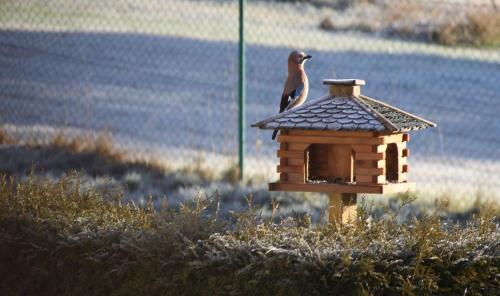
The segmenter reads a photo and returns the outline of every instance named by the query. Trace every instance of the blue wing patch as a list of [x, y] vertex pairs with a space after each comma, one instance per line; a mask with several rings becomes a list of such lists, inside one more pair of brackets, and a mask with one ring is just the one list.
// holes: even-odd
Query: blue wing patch
[[293, 100], [298, 98], [302, 95], [304, 88], [304, 83], [300, 83], [296, 89], [295, 92], [295, 97], [291, 99]]
[[[294, 106], [295, 106], [295, 103], [300, 97], [303, 93], [304, 88], [304, 84], [302, 83], [300, 83], [296, 89], [291, 93], [288, 99], [288, 103], [285, 109], [286, 110], [288, 110]], [[292, 96], [293, 94], [293, 98]]]

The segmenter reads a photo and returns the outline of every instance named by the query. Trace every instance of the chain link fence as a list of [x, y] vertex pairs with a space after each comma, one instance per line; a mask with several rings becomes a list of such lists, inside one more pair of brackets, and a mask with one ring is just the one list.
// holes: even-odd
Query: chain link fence
[[[198, 162], [217, 172], [237, 164], [238, 149], [238, 0], [203, 1], [174, 0], [162, 1], [114, 1], [12, 0], [2, 2], [0, 9], [0, 125], [7, 134], [22, 141], [50, 142], [55, 135], [73, 136], [111, 134], [115, 145], [134, 156], [167, 164], [170, 168], [178, 168]], [[328, 91], [320, 82], [325, 78], [358, 78], [367, 80], [362, 92], [438, 123], [439, 128], [417, 133], [411, 140], [411, 179], [417, 182], [421, 191], [436, 194], [449, 193], [464, 197], [479, 193], [498, 197], [500, 165], [500, 50], [500, 12], [495, 1], [397, 1], [393, 0], [337, 1], [248, 1], [246, 5], [247, 65], [246, 79], [247, 99], [247, 171], [250, 176], [276, 177], [276, 146], [268, 132], [251, 129], [249, 125], [277, 112], [286, 73], [286, 58], [292, 49], [301, 49], [314, 57], [306, 66], [310, 84], [309, 99], [319, 97]]]

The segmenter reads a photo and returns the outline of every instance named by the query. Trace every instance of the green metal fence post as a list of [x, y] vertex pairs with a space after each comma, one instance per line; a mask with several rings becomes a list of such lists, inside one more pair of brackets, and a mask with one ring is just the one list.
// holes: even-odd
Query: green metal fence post
[[244, 17], [244, 12], [245, 4], [246, 0], [239, 0], [239, 174], [240, 180], [243, 180], [244, 170], [245, 144], [245, 101], [246, 97], [245, 90], [245, 50]]

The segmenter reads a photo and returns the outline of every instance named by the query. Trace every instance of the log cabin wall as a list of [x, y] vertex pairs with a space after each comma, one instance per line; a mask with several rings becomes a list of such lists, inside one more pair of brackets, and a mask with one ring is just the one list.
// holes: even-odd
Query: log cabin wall
[[[308, 162], [305, 151], [311, 145], [307, 143], [293, 142], [286, 142], [282, 141], [280, 144], [280, 148], [277, 153], [277, 155], [280, 159], [280, 163], [277, 168], [277, 172], [280, 173], [280, 181], [288, 183], [298, 183], [302, 184], [306, 182], [306, 165]], [[288, 136], [291, 131], [282, 130], [277, 138]]]
[[[353, 146], [355, 153], [355, 179], [356, 183], [365, 184], [381, 184], [385, 183], [385, 153], [386, 146], [382, 140], [382, 144], [370, 145], [357, 145]], [[376, 136], [373, 136], [379, 139], [381, 139]]]
[[403, 138], [401, 142], [397, 143], [398, 147], [398, 156], [400, 160], [399, 162], [398, 171], [398, 182], [404, 182], [408, 181], [408, 177], [407, 177], [410, 167], [409, 169], [408, 159], [410, 152], [409, 147], [408, 149], [407, 144], [410, 140], [410, 135], [408, 134], [403, 134]]
[[[283, 130], [278, 138], [280, 145], [277, 155], [281, 159], [277, 170], [280, 175], [280, 182], [302, 184], [307, 182], [310, 177], [319, 177], [329, 178], [342, 171], [341, 176], [344, 181], [354, 181], [360, 184], [386, 184], [386, 162], [388, 144], [394, 144], [397, 150], [395, 154], [397, 166], [397, 182], [407, 182], [407, 173], [409, 168], [407, 162], [409, 151], [406, 146], [409, 136], [403, 133], [393, 134], [382, 134], [371, 132], [344, 132], [300, 130]], [[329, 155], [335, 154], [332, 150], [345, 150], [346, 146], [352, 151], [353, 160], [350, 174], [345, 173], [348, 169], [332, 168], [332, 164], [338, 160], [328, 160]], [[348, 168], [347, 164], [342, 164], [342, 168]], [[344, 153], [346, 163], [348, 154]], [[338, 151], [335, 155], [340, 155]]]
[[409, 154], [407, 147], [407, 141], [409, 141], [409, 135], [401, 133], [391, 134], [379, 134], [375, 133], [374, 137], [381, 139], [383, 143], [378, 145], [372, 145], [371, 149], [365, 146], [354, 147], [356, 154], [356, 182], [362, 184], [384, 184], [387, 182], [399, 183], [407, 181], [407, 174], [409, 167], [407, 162], [407, 158]]
[[[401, 133], [394, 134], [378, 134], [378, 138], [383, 138], [383, 144], [372, 146], [372, 153], [367, 155], [365, 154], [357, 156], [357, 182], [370, 184], [370, 177], [372, 183], [381, 184], [388, 182], [396, 183], [407, 182], [407, 173], [409, 169], [407, 158], [409, 155], [409, 150], [407, 147], [407, 143], [409, 140], [409, 135]], [[364, 158], [376, 158], [373, 160], [368, 160]]]

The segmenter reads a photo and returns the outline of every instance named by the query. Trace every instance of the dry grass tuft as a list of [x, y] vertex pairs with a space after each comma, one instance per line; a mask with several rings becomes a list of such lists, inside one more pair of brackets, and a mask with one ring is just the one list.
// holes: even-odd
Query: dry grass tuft
[[230, 166], [222, 173], [222, 180], [227, 182], [231, 184], [235, 184], [239, 182], [240, 178], [240, 173], [239, 166], [236, 164], [234, 164]]
[[[396, 1], [376, 2], [364, 1], [354, 2], [343, 12], [346, 16], [340, 17], [343, 13], [337, 13], [338, 20], [334, 21], [332, 17], [328, 16], [321, 20], [319, 27], [324, 30], [336, 31], [354, 30], [375, 33], [385, 36], [419, 41], [430, 42], [451, 46], [460, 46], [493, 47], [500, 46], [500, 14], [495, 6], [466, 6], [452, 5], [448, 3], [430, 3], [414, 0], [408, 1]], [[370, 13], [363, 12], [367, 9]], [[352, 19], [352, 15], [358, 16]]]
[[[191, 203], [185, 204], [177, 211], [167, 208], [156, 213], [150, 205], [143, 208], [130, 204], [121, 204], [119, 195], [79, 187], [79, 175], [71, 175], [58, 182], [38, 181], [33, 177], [20, 183], [4, 177], [0, 179], [0, 284], [0, 294], [19, 295], [39, 295], [70, 294], [101, 295], [146, 294], [151, 295], [279, 294], [416, 295], [461, 295], [466, 291], [472, 295], [492, 295], [497, 292], [500, 261], [500, 229], [491, 210], [485, 209], [463, 226], [441, 219], [433, 213], [405, 223], [398, 222], [398, 213], [412, 200], [410, 196], [403, 196], [397, 210], [389, 213], [382, 219], [372, 219], [366, 209], [360, 211], [356, 224], [339, 228], [324, 225], [314, 226], [306, 219], [285, 219], [278, 223], [262, 219], [250, 200], [248, 211], [235, 214], [233, 222], [221, 221], [217, 213], [219, 198], [205, 199], [198, 197]], [[212, 209], [215, 214], [207, 214]]]
[[[74, 153], [94, 153], [108, 159], [116, 161], [125, 161], [127, 157], [126, 153], [118, 149], [114, 144], [111, 133], [99, 133], [96, 137], [88, 135], [76, 137], [68, 137], [61, 133], [58, 133], [47, 146], [70, 151]], [[29, 145], [32, 146], [40, 146], [38, 142], [34, 142]]]
[[133, 204], [121, 205], [121, 194], [112, 191], [82, 188], [79, 173], [73, 172], [56, 181], [46, 180], [37, 178], [32, 174], [27, 181], [19, 182], [14, 178], [4, 175], [0, 177], [1, 190], [0, 195], [1, 218], [17, 217], [26, 222], [42, 223], [34, 226], [44, 228], [47, 222], [63, 234], [69, 235], [79, 231], [85, 231], [87, 227], [104, 231], [111, 231], [148, 230], [152, 228], [154, 216], [154, 209], [149, 202], [145, 207], [139, 208]]
[[338, 29], [333, 21], [333, 19], [329, 16], [327, 16], [323, 18], [323, 19], [320, 23], [320, 28], [327, 31], [332, 31]]
[[2, 128], [0, 128], [0, 145], [10, 145], [15, 143], [15, 140]]
[[279, 0], [277, 1], [284, 2], [306, 2], [318, 7], [329, 7], [340, 10], [344, 10], [357, 5], [367, 4], [368, 3], [372, 4], [376, 3], [377, 0]]
[[[39, 151], [41, 155], [50, 158], [49, 164], [57, 166], [56, 170], [59, 171], [62, 167], [64, 172], [74, 169], [88, 169], [91, 171], [97, 171], [108, 172], [109, 175], [116, 175], [112, 172], [124, 171], [128, 167], [132, 167], [150, 171], [156, 174], [162, 174], [169, 169], [164, 163], [153, 162], [135, 158], [124, 150], [118, 148], [114, 143], [111, 133], [107, 132], [102, 132], [96, 135], [91, 134], [81, 135], [74, 137], [69, 136], [61, 132], [56, 134], [49, 142], [44, 141], [44, 138], [35, 138], [31, 139], [26, 142], [19, 141], [10, 136], [5, 130], [0, 129], [0, 145], [15, 145], [20, 150], [30, 149]], [[38, 166], [38, 162], [43, 162], [47, 159], [32, 159], [33, 165]], [[41, 169], [50, 171], [51, 167], [38, 167]], [[61, 160], [56, 157], [61, 155]], [[8, 170], [11, 174], [15, 172]], [[100, 167], [93, 167], [94, 164]], [[23, 168], [22, 172], [27, 172]], [[23, 167], [20, 163], [18, 166]]]
[[200, 176], [202, 180], [209, 181], [213, 181], [217, 180], [217, 177], [213, 170], [208, 167], [207, 167], [204, 155], [202, 154], [197, 157], [191, 162], [190, 162], [185, 166], [179, 170], [180, 173], [186, 175], [195, 175]]
[[439, 30], [435, 32], [434, 37], [437, 42], [446, 45], [460, 45], [483, 46], [488, 46], [492, 47], [496, 46], [500, 46], [500, 13], [495, 11], [478, 11], [468, 13], [465, 21], [459, 22], [446, 22]]

